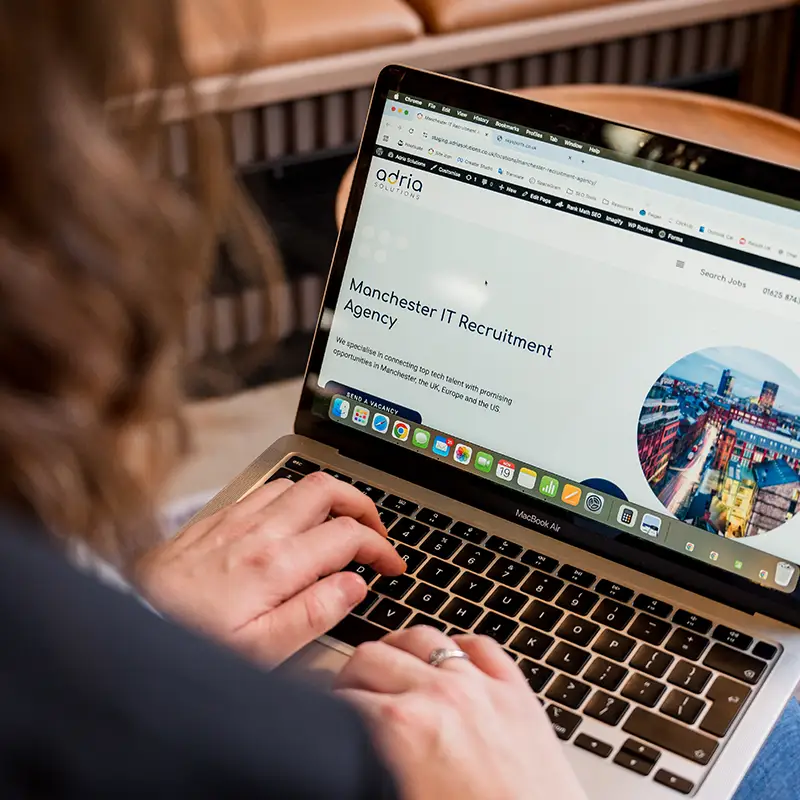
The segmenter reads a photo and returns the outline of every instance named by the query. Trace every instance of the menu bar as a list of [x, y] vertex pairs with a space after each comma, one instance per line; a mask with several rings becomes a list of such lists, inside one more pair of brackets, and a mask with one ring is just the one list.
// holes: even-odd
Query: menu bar
[[[361, 404], [352, 397], [337, 395], [330, 400], [328, 415], [332, 420], [465, 470], [497, 484], [513, 489], [527, 497], [598, 522], [646, 541], [660, 545], [746, 578], [768, 588], [791, 593], [797, 586], [800, 571], [796, 566], [736, 541], [708, 532], [540, 467], [470, 442], [461, 441], [451, 435]], [[551, 535], [558, 535], [561, 524], [557, 519], [519, 507], [512, 519], [517, 523]]]
[[634, 156], [624, 155], [617, 151], [522, 125], [399, 92], [390, 92], [386, 98], [390, 101], [399, 102], [418, 109], [422, 112], [439, 114], [541, 142], [545, 142], [554, 146], [589, 155], [602, 159], [619, 163], [635, 165], [657, 173], [695, 183], [764, 202], [770, 203], [794, 210], [798, 210], [798, 203], [787, 198], [756, 191], [746, 187], [709, 177], [695, 171], [688, 171]]
[[412, 155], [377, 144], [373, 150], [376, 158], [429, 172], [448, 179], [468, 184], [480, 189], [515, 198], [533, 204], [617, 228], [623, 231], [659, 240], [682, 247], [792, 278], [798, 278], [798, 268], [769, 257], [728, 246], [708, 238], [702, 238], [663, 227], [643, 218], [634, 218], [612, 211], [543, 192], [531, 187], [536, 185], [536, 179], [531, 177], [529, 186], [494, 176], [490, 178], [483, 174], [418, 156]]

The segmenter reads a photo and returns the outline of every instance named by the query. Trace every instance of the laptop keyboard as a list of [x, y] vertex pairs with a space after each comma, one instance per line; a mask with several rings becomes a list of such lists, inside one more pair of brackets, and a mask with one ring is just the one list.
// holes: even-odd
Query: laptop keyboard
[[[328, 635], [352, 646], [381, 638], [388, 632], [424, 623], [451, 635], [468, 632], [486, 635], [496, 640], [516, 662], [544, 706], [558, 737], [576, 746], [616, 764], [684, 794], [692, 794], [696, 785], [680, 775], [657, 767], [664, 750], [703, 767], [709, 764], [780, 650], [773, 644], [755, 641], [751, 636], [535, 551], [326, 467], [324, 471], [353, 485], [375, 502], [390, 539], [407, 564], [407, 573], [398, 577], [379, 576], [370, 567], [353, 563], [346, 568], [361, 575], [369, 587], [366, 598]], [[616, 754], [610, 744], [579, 730], [586, 716], [629, 735]], [[295, 454], [267, 479], [299, 480], [321, 466]]]

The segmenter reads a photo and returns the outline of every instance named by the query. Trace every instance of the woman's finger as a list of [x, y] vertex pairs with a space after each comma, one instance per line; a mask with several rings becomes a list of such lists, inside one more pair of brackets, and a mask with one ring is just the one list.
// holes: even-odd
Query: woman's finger
[[425, 680], [428, 667], [413, 655], [381, 641], [361, 645], [336, 678], [335, 687], [339, 689], [366, 690], [387, 694], [398, 694], [410, 690], [421, 681]]
[[260, 557], [263, 548], [265, 558], [269, 559], [270, 577], [268, 585], [256, 588], [269, 594], [272, 603], [284, 602], [321, 578], [338, 572], [352, 562], [368, 565], [382, 574], [399, 575], [405, 572], [407, 565], [389, 541], [371, 529], [346, 516], [326, 522], [307, 532], [270, 543], [269, 551], [260, 537], [248, 537], [239, 544], [241, 558], [251, 562]]
[[289, 489], [293, 484], [289, 479], [278, 479], [262, 486], [238, 502], [226, 507], [182, 531], [179, 538], [180, 543], [184, 546], [197, 543], [213, 532], [215, 540], [221, 532], [233, 537], [247, 535], [251, 529], [247, 526], [235, 525], [230, 523], [251, 517]]
[[270, 523], [263, 528], [271, 538], [290, 535], [306, 530], [322, 523], [329, 517], [350, 517], [385, 537], [386, 532], [374, 503], [356, 488], [322, 472], [317, 472], [305, 477], [282, 494], [259, 513]]
[[[429, 665], [431, 656], [435, 650], [461, 650], [456, 642], [435, 628], [420, 625], [397, 632], [391, 633], [381, 641], [394, 647], [409, 653]], [[468, 660], [463, 658], [450, 658], [440, 663], [439, 669], [465, 670], [473, 669]]]
[[471, 635], [455, 635], [452, 640], [470, 656], [472, 663], [482, 671], [491, 677], [502, 680], [528, 685], [520, 669], [510, 656], [504, 652], [500, 645], [490, 637]]
[[228, 509], [232, 515], [239, 517], [259, 512], [283, 494], [295, 484], [290, 479], [280, 478], [259, 486]]
[[274, 609], [249, 622], [240, 633], [247, 641], [240, 641], [254, 658], [263, 662], [279, 663], [334, 627], [364, 599], [367, 590], [365, 582], [360, 576], [350, 572], [331, 575], [315, 583], [284, 602]]

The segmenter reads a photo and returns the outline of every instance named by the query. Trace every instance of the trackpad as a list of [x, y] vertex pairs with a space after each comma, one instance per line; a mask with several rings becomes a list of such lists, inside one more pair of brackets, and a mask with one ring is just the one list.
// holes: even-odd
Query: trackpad
[[293, 675], [323, 688], [329, 689], [332, 685], [335, 677], [347, 661], [349, 657], [334, 649], [316, 641], [310, 644], [283, 664], [279, 669], [287, 671]]

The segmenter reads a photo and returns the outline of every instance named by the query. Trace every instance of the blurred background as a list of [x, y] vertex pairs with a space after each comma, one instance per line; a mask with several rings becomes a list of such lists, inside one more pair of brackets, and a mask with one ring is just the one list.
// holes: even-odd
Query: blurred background
[[[680, 89], [710, 98], [699, 106], [675, 105], [674, 118], [684, 135], [717, 144], [780, 160], [775, 152], [793, 151], [786, 163], [800, 164], [800, 4], [794, 0], [386, 0], [186, 0], [185, 43], [203, 106], [223, 119], [230, 152], [257, 207], [268, 220], [286, 277], [269, 298], [278, 314], [279, 344], [270, 348], [265, 343], [265, 299], [259, 276], [237, 274], [221, 251], [218, 270], [207, 296], [196, 308], [186, 335], [193, 368], [188, 387], [194, 399], [216, 398], [191, 409], [207, 464], [200, 453], [178, 481], [179, 494], [218, 486], [289, 427], [336, 238], [335, 196], [356, 151], [374, 80], [382, 65], [398, 62], [437, 71], [511, 91], [574, 84]], [[617, 116], [612, 95], [586, 109], [669, 133], [671, 111], [656, 94], [627, 97]], [[165, 124], [161, 168], [181, 177], [191, 172], [192, 163], [185, 142], [178, 103]], [[718, 99], [740, 101], [759, 112], [749, 114]], [[245, 390], [257, 388], [275, 391], [253, 395]], [[222, 399], [243, 398], [235, 408]], [[219, 379], [219, 366], [226, 368], [228, 380]]]

